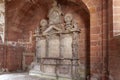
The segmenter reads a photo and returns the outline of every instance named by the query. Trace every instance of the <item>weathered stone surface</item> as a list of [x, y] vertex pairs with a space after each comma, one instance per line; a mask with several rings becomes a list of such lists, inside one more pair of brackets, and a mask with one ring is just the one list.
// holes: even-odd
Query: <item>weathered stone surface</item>
[[59, 70], [59, 74], [64, 75], [68, 75], [70, 78], [71, 76], [70, 77], [71, 73], [71, 66], [60, 66], [58, 72]]
[[17, 73], [15, 74], [8, 74], [0, 75], [0, 80], [49, 80], [51, 79], [42, 78], [34, 76], [31, 76], [26, 73], [23, 73], [19, 74], [21, 73]]
[[4, 43], [5, 41], [5, 5], [4, 1], [1, 1], [0, 4], [0, 44]]
[[[79, 54], [79, 45], [78, 47], [79, 41], [79, 36], [80, 30], [78, 28], [77, 23], [73, 22], [72, 14], [68, 15], [67, 13], [68, 16], [65, 16], [65, 23], [63, 19], [63, 22], [62, 19], [59, 17], [63, 17], [61, 15], [61, 9], [58, 7], [57, 6], [56, 2], [55, 2], [53, 7], [50, 10], [48, 19], [49, 25], [47, 25], [47, 27], [45, 31], [41, 32], [39, 30], [41, 29], [37, 27], [37, 29], [35, 31], [35, 36], [37, 41], [36, 44], [36, 59], [34, 59], [38, 62], [40, 62], [41, 71], [35, 71], [35, 68], [33, 72], [39, 75], [48, 76], [48, 75], [52, 77], [54, 77], [53, 76], [57, 78], [58, 77], [65, 77], [65, 80], [69, 78], [70, 79], [74, 78], [76, 74], [75, 72], [76, 70], [77, 63], [78, 61], [73, 59], [77, 59], [78, 55], [74, 56], [72, 55]], [[42, 38], [44, 38], [45, 41], [44, 42]], [[44, 54], [44, 56], [41, 56], [41, 54]], [[46, 40], [46, 44], [45, 46], [45, 42]], [[54, 14], [55, 16], [55, 17], [53, 16]], [[71, 18], [70, 20], [68, 19]], [[67, 25], [62, 25], [65, 24]], [[76, 33], [77, 35], [74, 34]], [[31, 71], [30, 72], [32, 75]], [[39, 56], [39, 60], [38, 58]], [[62, 28], [63, 27], [65, 28]], [[43, 49], [44, 48], [46, 49]], [[44, 52], [46, 53], [43, 53]]]
[[55, 74], [55, 66], [47, 65], [45, 65], [44, 68], [44, 72], [48, 74]]
[[46, 40], [42, 39], [42, 40], [37, 41], [36, 46], [36, 53], [38, 54], [36, 54], [38, 58], [43, 57], [47, 56], [46, 55]]
[[59, 57], [60, 51], [60, 43], [59, 39], [50, 39], [48, 43], [49, 43], [48, 46], [49, 44], [48, 49], [48, 56], [51, 57], [56, 58], [54, 57]]
[[61, 55], [65, 58], [72, 58], [72, 36], [68, 34], [62, 36], [63, 38], [61, 40], [61, 44], [62, 48], [61, 52], [62, 54]]

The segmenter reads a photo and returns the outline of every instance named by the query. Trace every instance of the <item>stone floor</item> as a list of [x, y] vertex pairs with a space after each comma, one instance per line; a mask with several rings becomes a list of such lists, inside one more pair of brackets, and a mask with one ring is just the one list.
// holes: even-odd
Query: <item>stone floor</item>
[[51, 80], [49, 79], [43, 79], [35, 76], [31, 76], [26, 73], [14, 73], [10, 74], [4, 74], [0, 75], [0, 80]]

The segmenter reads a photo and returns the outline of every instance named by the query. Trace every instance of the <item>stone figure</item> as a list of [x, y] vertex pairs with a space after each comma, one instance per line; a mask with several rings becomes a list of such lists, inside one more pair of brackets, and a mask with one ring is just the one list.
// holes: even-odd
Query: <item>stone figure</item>
[[54, 2], [51, 9], [50, 10], [48, 15], [49, 21], [49, 25], [58, 24], [62, 23], [61, 22], [61, 20], [62, 12], [60, 6], [58, 8], [57, 2], [55, 0]]
[[48, 24], [47, 20], [43, 19], [40, 21], [40, 29], [42, 33], [45, 29], [46, 29]]
[[48, 24], [47, 21], [48, 20], [42, 19], [40, 22], [40, 26], [36, 28], [35, 33], [37, 35], [41, 34], [46, 28]]
[[72, 14], [68, 13], [65, 15], [65, 20], [66, 24], [70, 24], [71, 23], [73, 18]]
[[66, 14], [64, 18], [65, 22], [65, 28], [66, 30], [70, 30], [72, 27], [72, 18], [73, 20], [72, 14], [68, 13], [69, 14]]

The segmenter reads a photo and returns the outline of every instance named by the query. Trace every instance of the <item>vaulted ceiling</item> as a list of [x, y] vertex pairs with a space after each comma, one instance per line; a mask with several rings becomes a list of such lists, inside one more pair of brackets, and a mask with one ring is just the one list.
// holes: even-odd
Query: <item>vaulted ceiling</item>
[[[28, 32], [26, 31], [33, 31], [38, 25], [39, 27], [39, 23], [42, 18], [47, 18], [47, 14], [50, 8], [51, 8], [51, 4], [53, 3], [53, 0], [6, 0], [6, 31], [8, 39], [13, 40], [14, 40], [19, 36], [20, 38], [21, 34]], [[88, 22], [89, 12], [85, 5], [80, 1], [81, 2], [77, 3], [73, 2], [76, 0], [57, 0], [58, 4], [60, 4], [62, 9], [63, 9], [64, 14], [65, 13], [70, 12], [72, 13], [73, 12], [78, 14], [82, 16], [80, 17], [83, 17], [84, 21], [87, 22]], [[11, 35], [15, 35], [16, 36], [11, 36]]]

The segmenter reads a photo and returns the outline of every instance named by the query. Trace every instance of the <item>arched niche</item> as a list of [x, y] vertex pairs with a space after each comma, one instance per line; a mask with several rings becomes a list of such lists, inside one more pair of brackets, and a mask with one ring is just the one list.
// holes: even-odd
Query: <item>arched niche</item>
[[[18, 0], [10, 2], [8, 1], [5, 3], [10, 5], [7, 5], [7, 8], [11, 8], [10, 6], [13, 5], [12, 7], [12, 11], [11, 9], [8, 9], [7, 13], [11, 13], [9, 12], [13, 11], [15, 12], [8, 17], [11, 17], [12, 15], [12, 20], [11, 18], [7, 19], [11, 22], [7, 22], [7, 25], [12, 26], [14, 27], [8, 27], [8, 30], [7, 28], [9, 34], [7, 35], [9, 36], [17, 30], [20, 33], [21, 37], [21, 39], [24, 35], [28, 34], [29, 31], [33, 31], [39, 26], [40, 20], [44, 18], [47, 19], [47, 14], [51, 8], [52, 6], [53, 0], [22, 0], [20, 1]], [[90, 16], [89, 11], [85, 4], [81, 1], [73, 0], [57, 0], [57, 3], [61, 5], [61, 8], [64, 14], [63, 13], [63, 17], [66, 13], [71, 13], [76, 21], [77, 21], [80, 29], [81, 29], [80, 38], [79, 58], [80, 60], [82, 70], [85, 70], [83, 71], [85, 78], [90, 72], [90, 66], [89, 68], [90, 62]], [[13, 34], [17, 36], [11, 37], [10, 36], [10, 40], [13, 40], [17, 38], [18, 36], [15, 34]], [[15, 30], [11, 28], [16, 27], [15, 29], [17, 29], [14, 31], [12, 30]], [[16, 10], [15, 7], [16, 6], [18, 7]], [[41, 43], [46, 42], [43, 40], [44, 41], [39, 43]], [[17, 4], [15, 3], [19, 3], [20, 4], [15, 5]], [[21, 33], [24, 33], [22, 36]], [[19, 31], [19, 30], [23, 29], [21, 30], [23, 31]], [[15, 20], [16, 18], [16, 22]], [[44, 45], [46, 45], [45, 43]], [[43, 46], [42, 47], [43, 49]], [[81, 73], [82, 75], [82, 72]]]
[[[59, 0], [57, 1], [61, 6], [61, 8], [64, 14], [61, 15], [63, 16], [68, 13], [71, 13], [76, 21], [77, 21], [79, 27], [81, 31], [79, 32], [81, 32], [79, 36], [79, 51], [78, 55], [79, 55], [78, 57], [80, 61], [80, 76], [83, 76], [81, 77], [85, 79], [88, 77], [86, 76], [90, 74], [90, 70], [88, 69], [90, 69], [89, 64], [90, 66], [90, 17], [89, 12], [87, 8], [84, 4], [85, 3], [79, 2], [81, 3], [76, 3], [73, 1], [65, 0], [61, 1]], [[59, 52], [57, 53], [61, 52], [57, 49], [59, 46], [58, 47], [54, 47], [55, 45], [52, 44], [54, 44], [54, 42], [58, 43], [59, 45], [59, 41], [57, 41], [61, 38], [58, 37], [58, 34], [57, 37], [53, 37], [53, 38], [55, 41], [52, 41], [48, 39], [50, 38], [46, 39], [49, 40], [48, 43], [47, 47], [48, 46], [50, 46], [53, 45], [49, 51], [49, 49], [48, 49], [42, 52], [45, 52], [50, 51], [52, 49], [57, 48], [55, 49]], [[47, 19], [47, 14], [46, 14], [49, 10], [51, 8], [51, 4], [46, 6], [43, 4], [48, 3], [46, 4], [51, 3], [53, 2], [51, 1], [46, 1], [46, 0], [42, 2], [40, 1], [38, 2], [42, 4], [42, 8], [46, 8], [42, 11], [45, 11], [42, 13], [45, 13], [44, 16], [45, 19]], [[61, 55], [54, 55], [53, 53], [53, 56], [50, 56], [52, 57], [55, 56], [53, 57], [58, 57]], [[46, 55], [41, 55], [44, 56], [49, 56], [49, 54], [44, 54]], [[40, 42], [40, 43], [46, 42], [46, 40], [43, 40], [43, 42]], [[68, 38], [63, 38], [66, 39], [65, 41], [67, 41]], [[62, 43], [66, 43], [67, 42], [62, 42]], [[51, 69], [51, 71], [55, 71], [53, 70]], [[52, 53], [55, 51], [50, 52]], [[44, 45], [45, 47], [46, 43]], [[65, 46], [64, 44], [62, 45]]]

